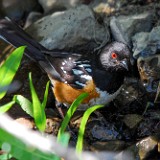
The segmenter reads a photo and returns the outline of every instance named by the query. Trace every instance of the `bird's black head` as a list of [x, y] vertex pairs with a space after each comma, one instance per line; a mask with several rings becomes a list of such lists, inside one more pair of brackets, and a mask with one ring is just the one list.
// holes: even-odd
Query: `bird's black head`
[[129, 70], [130, 64], [130, 58], [131, 54], [129, 49], [124, 43], [118, 42], [113, 42], [105, 47], [101, 52], [99, 58], [100, 66], [104, 69], [111, 72], [124, 72]]

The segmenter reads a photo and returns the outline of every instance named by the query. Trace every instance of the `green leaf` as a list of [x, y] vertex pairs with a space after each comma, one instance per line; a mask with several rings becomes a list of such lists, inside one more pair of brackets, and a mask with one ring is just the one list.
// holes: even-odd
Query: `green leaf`
[[3, 105], [4, 106], [0, 106], [0, 114], [7, 112], [12, 106], [15, 102], [16, 101], [12, 101], [8, 103]]
[[81, 95], [77, 97], [77, 98], [72, 104], [69, 108], [63, 120], [60, 128], [58, 132], [58, 138], [57, 136], [58, 142], [61, 138], [62, 133], [63, 134], [67, 127], [70, 120], [72, 116], [76, 110], [77, 108], [88, 95], [88, 93], [82, 93]]
[[15, 95], [13, 99], [14, 101], [15, 99], [15, 102], [19, 104], [24, 111], [32, 117], [33, 117], [33, 107], [31, 102], [26, 98], [21, 95]]
[[70, 136], [68, 133], [65, 133], [61, 134], [61, 136], [59, 140], [60, 143], [65, 147], [67, 147], [69, 142]]
[[[15, 51], [11, 53], [11, 54], [2, 65], [0, 68], [0, 88], [3, 88], [5, 86], [9, 86], [13, 79], [17, 70], [18, 70], [23, 54], [26, 47], [25, 46], [21, 46], [23, 47], [20, 47], [14, 50]], [[0, 99], [2, 99], [5, 95], [7, 91], [6, 89], [5, 91], [1, 92], [0, 95]]]
[[0, 144], [2, 147], [3, 142], [8, 143], [10, 146], [10, 154], [17, 159], [22, 160], [54, 160], [58, 157], [54, 155], [55, 154], [41, 152], [41, 151], [36, 148], [32, 146], [30, 146], [24, 141], [22, 141], [16, 137], [4, 130], [0, 128]]
[[42, 104], [43, 111], [45, 109], [47, 101], [49, 89], [49, 82], [50, 84], [49, 80], [46, 85], [45, 93], [44, 94], [44, 98]]
[[[68, 133], [62, 133], [59, 139], [59, 144], [60, 142], [62, 146], [63, 145], [65, 147], [67, 147], [69, 142], [70, 136]], [[61, 160], [60, 157], [57, 156], [56, 155], [54, 160]]]
[[79, 130], [77, 143], [76, 146], [76, 151], [79, 153], [81, 153], [83, 148], [83, 138], [86, 125], [87, 122], [89, 117], [91, 114], [92, 113], [96, 110], [101, 108], [104, 106], [102, 105], [95, 105], [95, 106], [88, 108], [85, 112], [82, 118]]
[[46, 126], [46, 117], [45, 112], [38, 97], [34, 87], [32, 81], [31, 73], [29, 73], [29, 79], [31, 94], [32, 98], [33, 114], [33, 115], [36, 125], [40, 131], [44, 131]]

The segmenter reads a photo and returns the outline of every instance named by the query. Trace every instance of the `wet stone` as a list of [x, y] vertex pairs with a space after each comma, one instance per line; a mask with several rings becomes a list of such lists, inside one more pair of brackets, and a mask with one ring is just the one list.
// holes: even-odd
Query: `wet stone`
[[121, 139], [122, 137], [118, 130], [114, 124], [106, 121], [105, 122], [101, 121], [101, 119], [100, 118], [96, 119], [95, 118], [91, 120], [90, 120], [87, 125], [86, 131], [87, 133], [87, 137], [94, 141], [96, 140], [97, 142], [97, 140], [102, 141], [112, 140]]
[[160, 78], [160, 55], [152, 55], [154, 56], [145, 57], [147, 58], [143, 57], [139, 57], [137, 61], [137, 64], [141, 80], [142, 85], [143, 85], [147, 92], [157, 92], [157, 90]]
[[157, 158], [159, 159], [160, 157], [158, 158], [157, 155], [158, 157], [158, 141], [156, 139], [158, 138], [151, 136], [153, 137], [149, 137], [142, 139], [139, 143], [138, 141], [137, 146], [139, 150], [139, 155], [141, 160], [145, 160], [150, 159], [151, 156], [152, 158], [153, 160], [155, 156], [155, 160]]

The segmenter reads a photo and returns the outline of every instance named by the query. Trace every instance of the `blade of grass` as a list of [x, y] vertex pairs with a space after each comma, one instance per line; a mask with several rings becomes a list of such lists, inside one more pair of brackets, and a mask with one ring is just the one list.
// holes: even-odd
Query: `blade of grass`
[[33, 117], [33, 107], [31, 102], [26, 98], [21, 95], [15, 95], [13, 98], [14, 101], [15, 99], [15, 102], [19, 104], [24, 111], [32, 117]]
[[2, 106], [0, 106], [0, 114], [7, 112], [12, 106], [15, 102], [16, 101], [12, 101]]
[[49, 86], [50, 82], [48, 81], [46, 85], [46, 87], [43, 100], [42, 105], [43, 111], [45, 109], [47, 101], [48, 94], [49, 90]]
[[61, 139], [61, 135], [63, 134], [67, 127], [70, 120], [72, 116], [76, 110], [77, 108], [88, 95], [88, 93], [82, 93], [81, 95], [77, 97], [77, 98], [72, 104], [69, 108], [66, 114], [66, 115], [63, 120], [60, 128], [58, 132], [57, 140], [59, 141]]
[[[13, 79], [17, 70], [18, 70], [23, 54], [26, 47], [24, 46], [22, 46], [14, 50], [11, 54], [2, 65], [0, 68], [0, 88], [3, 88], [5, 86], [9, 86]], [[0, 99], [2, 99], [5, 95], [7, 91], [6, 89], [5, 91], [1, 92], [0, 95]]]
[[29, 81], [31, 93], [32, 98], [33, 114], [36, 125], [40, 131], [44, 131], [46, 126], [46, 117], [45, 112], [38, 97], [34, 87], [32, 81], [31, 73], [29, 73]]
[[61, 136], [59, 140], [60, 143], [65, 147], [67, 147], [69, 142], [70, 136], [68, 133], [65, 133], [61, 134]]
[[92, 113], [96, 110], [101, 108], [104, 106], [102, 105], [96, 105], [92, 107], [91, 107], [85, 111], [85, 112], [82, 118], [79, 130], [77, 143], [76, 146], [76, 151], [79, 153], [81, 153], [83, 148], [83, 138], [86, 125], [87, 122], [89, 117], [91, 114]]

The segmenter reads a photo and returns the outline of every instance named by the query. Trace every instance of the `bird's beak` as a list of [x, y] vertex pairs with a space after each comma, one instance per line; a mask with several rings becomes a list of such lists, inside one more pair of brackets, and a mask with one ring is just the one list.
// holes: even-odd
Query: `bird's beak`
[[122, 60], [124, 61], [120, 61], [121, 66], [127, 70], [128, 72], [129, 69], [127, 60]]

